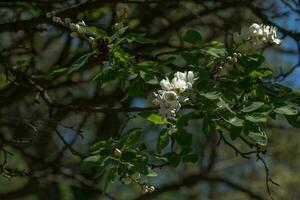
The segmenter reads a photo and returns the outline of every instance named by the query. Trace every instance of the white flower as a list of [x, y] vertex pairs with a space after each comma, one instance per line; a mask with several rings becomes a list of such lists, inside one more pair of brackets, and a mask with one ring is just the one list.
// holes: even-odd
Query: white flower
[[155, 92], [154, 94], [156, 98], [153, 101], [154, 104], [159, 106], [159, 112], [161, 116], [168, 118], [174, 118], [181, 107], [181, 103], [185, 103], [189, 100], [188, 96], [186, 92], [187, 90], [192, 88], [193, 84], [196, 79], [194, 74], [191, 70], [187, 72], [176, 72], [171, 82], [168, 78], [168, 77], [160, 81], [161, 90], [158, 90], [156, 94]]
[[177, 72], [174, 74], [174, 78], [175, 77], [178, 79], [182, 80], [186, 80], [186, 72]]
[[178, 103], [178, 99], [179, 97], [176, 92], [172, 91], [163, 91], [162, 94], [162, 98], [164, 101], [172, 106], [176, 106]]
[[188, 90], [189, 89], [191, 89], [193, 84], [196, 79], [194, 73], [191, 71], [187, 71], [189, 72], [176, 72], [174, 76], [178, 79], [182, 80], [186, 82]]
[[187, 90], [188, 88], [187, 82], [184, 80], [179, 79], [177, 78], [173, 78], [172, 83], [173, 89], [178, 92], [181, 93]]
[[162, 117], [169, 118], [175, 118], [176, 116], [177, 111], [178, 113], [179, 108], [173, 107], [166, 107], [165, 105], [161, 105], [163, 106], [160, 106], [159, 113]]
[[253, 23], [250, 27], [244, 27], [241, 29], [241, 33], [234, 33], [233, 38], [234, 42], [239, 45], [238, 50], [243, 52], [250, 51], [254, 51], [260, 48], [264, 45], [268, 43], [273, 44], [280, 44], [281, 40], [277, 38], [277, 29], [276, 27]]
[[172, 86], [173, 87], [168, 78], [169, 77], [165, 77], [167, 78], [160, 81], [160, 85], [163, 90], [172, 90]]
[[177, 93], [173, 91], [170, 91], [160, 90], [156, 93], [153, 94], [156, 96], [155, 102], [157, 106], [158, 104], [160, 108], [159, 111], [160, 115], [166, 118], [173, 118], [175, 117], [178, 110], [180, 109], [181, 105], [178, 99], [179, 99], [179, 97]]

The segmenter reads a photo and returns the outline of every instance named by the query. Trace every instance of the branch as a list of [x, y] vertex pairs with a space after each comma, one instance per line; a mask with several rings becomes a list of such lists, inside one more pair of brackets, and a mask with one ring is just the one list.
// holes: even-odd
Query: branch
[[[163, 0], [97, 0], [93, 1], [88, 1], [84, 3], [77, 4], [68, 8], [66, 8], [56, 12], [56, 16], [63, 18], [69, 17], [76, 16], [78, 12], [90, 10], [95, 9], [106, 4], [115, 3], [135, 3], [133, 4], [141, 3], [161, 3], [166, 2], [166, 0], [162, 1]], [[46, 15], [41, 15], [39, 16], [31, 19], [13, 22], [11, 22], [0, 24], [0, 32], [11, 31], [27, 30], [31, 29], [37, 25], [43, 23], [47, 23], [52, 24], [56, 26], [60, 26], [52, 22], [52, 20], [47, 18]], [[174, 1], [169, 1], [174, 3]]]
[[163, 186], [160, 188], [151, 193], [147, 193], [142, 195], [135, 199], [138, 200], [149, 199], [153, 199], [159, 195], [165, 192], [177, 190], [184, 186], [186, 187], [190, 187], [196, 184], [200, 181], [215, 182], [219, 182], [224, 184], [232, 188], [239, 190], [239, 191], [244, 193], [250, 197], [254, 199], [261, 200], [264, 198], [250, 190], [246, 187], [229, 179], [214, 175], [210, 175], [199, 173], [187, 176], [180, 181], [171, 183]]
[[69, 149], [69, 150], [72, 154], [81, 158], [82, 160], [84, 157], [84, 155], [83, 155], [77, 151], [72, 147], [73, 146], [69, 144], [65, 139], [59, 132], [58, 130], [55, 130], [56, 133], [60, 139], [64, 144], [67, 149]]

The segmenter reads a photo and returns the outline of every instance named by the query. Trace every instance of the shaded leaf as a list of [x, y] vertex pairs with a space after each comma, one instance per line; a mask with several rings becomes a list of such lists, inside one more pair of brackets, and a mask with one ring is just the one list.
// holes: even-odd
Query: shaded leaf
[[198, 155], [196, 154], [188, 154], [186, 155], [182, 158], [183, 162], [187, 163], [186, 162], [196, 163], [198, 160]]
[[264, 105], [264, 102], [251, 102], [251, 104], [247, 106], [243, 107], [244, 108], [240, 111], [245, 112], [248, 113], [246, 112], [251, 112], [256, 110], [260, 108]]
[[169, 136], [170, 138], [169, 131], [168, 129], [164, 129], [160, 132], [157, 142], [157, 151], [160, 153], [162, 149], [163, 149], [168, 145], [169, 141]]
[[82, 67], [87, 63], [89, 58], [93, 55], [95, 54], [94, 50], [93, 52], [90, 52], [85, 54], [80, 57], [67, 69], [67, 73], [70, 74], [78, 70]]
[[201, 42], [202, 38], [201, 34], [197, 31], [192, 29], [189, 30], [184, 33], [186, 34], [184, 34], [182, 39], [187, 42], [192, 43], [192, 44], [199, 43]]

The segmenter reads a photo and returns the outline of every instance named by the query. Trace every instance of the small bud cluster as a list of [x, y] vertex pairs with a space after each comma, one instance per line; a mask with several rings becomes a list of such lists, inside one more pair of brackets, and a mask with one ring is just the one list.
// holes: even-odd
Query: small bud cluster
[[226, 56], [228, 57], [226, 59], [229, 61], [227, 62], [235, 63], [239, 60], [237, 59], [243, 56], [242, 55], [241, 53], [234, 53], [230, 56]]
[[118, 158], [120, 158], [122, 154], [121, 150], [120, 150], [116, 148], [114, 152], [114, 155]]
[[121, 178], [121, 182], [126, 185], [128, 185], [132, 183], [138, 183], [136, 184], [140, 185], [141, 189], [142, 189], [143, 193], [150, 193], [154, 191], [155, 189], [155, 187], [150, 185], [147, 183], [148, 181], [143, 180], [143, 178], [140, 173], [137, 172], [129, 176], [124, 176], [126, 177]]
[[69, 24], [69, 28], [76, 33], [81, 34], [85, 34], [86, 32], [86, 25], [84, 21], [81, 21], [77, 23], [71, 23]]
[[[49, 18], [51, 18], [53, 22], [57, 23], [69, 28], [72, 31], [70, 35], [73, 37], [77, 37], [79, 35], [85, 35], [87, 32], [86, 25], [84, 21], [82, 19], [81, 21], [76, 23], [72, 23], [70, 18], [65, 18], [63, 21], [60, 17], [56, 16], [57, 12], [55, 11], [50, 12], [46, 13], [46, 17]], [[94, 37], [91, 37], [91, 35], [88, 39], [89, 42], [92, 43], [95, 41]]]
[[160, 107], [159, 111], [160, 115], [166, 118], [174, 118], [181, 107], [181, 103], [186, 103], [189, 99], [186, 92], [191, 89], [195, 80], [196, 80], [193, 72], [191, 71], [187, 71], [189, 72], [176, 72], [171, 82], [168, 78], [168, 76], [167, 78], [160, 81], [161, 90], [158, 90], [156, 94], [155, 92], [154, 94], [156, 98], [154, 99], [153, 103], [159, 106]]
[[[126, 172], [125, 174], [127, 175], [123, 175], [120, 179], [123, 184], [128, 185], [132, 183], [137, 183], [142, 188], [143, 192], [148, 193], [148, 192], [152, 192], [156, 189], [155, 188], [154, 186], [150, 186], [146, 183], [148, 182], [145, 178], [144, 176], [143, 178], [139, 172], [135, 172], [134, 174], [130, 175], [129, 176]], [[118, 160], [120, 159], [122, 155], [122, 151], [120, 149], [116, 148], [114, 151], [114, 155]]]
[[241, 52], [247, 52], [251, 51], [256, 50], [263, 47], [266, 44], [275, 44], [280, 45], [281, 41], [277, 36], [277, 28], [272, 26], [268, 26], [263, 24], [258, 24], [254, 23], [249, 27], [243, 27], [241, 31], [241, 33], [234, 33], [233, 38], [234, 42], [239, 45], [238, 50]]
[[155, 191], [155, 187], [154, 186], [144, 185], [143, 188], [143, 192], [146, 193], [150, 193]]

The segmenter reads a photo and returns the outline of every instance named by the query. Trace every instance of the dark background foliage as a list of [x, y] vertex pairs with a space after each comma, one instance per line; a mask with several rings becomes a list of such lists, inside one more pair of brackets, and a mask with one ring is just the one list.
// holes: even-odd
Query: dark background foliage
[[[0, 179], [0, 199], [145, 199], [256, 199], [270, 198], [267, 191], [265, 166], [255, 158], [247, 159], [237, 156], [235, 151], [222, 143], [217, 145], [217, 137], [201, 135], [201, 123], [197, 121], [190, 122], [189, 129], [194, 135], [195, 148], [201, 157], [197, 165], [181, 165], [175, 169], [168, 166], [162, 168], [155, 179], [149, 181], [158, 188], [155, 192], [143, 195], [137, 186], [124, 186], [117, 180], [108, 186], [106, 194], [98, 184], [99, 180], [88, 179], [80, 170], [81, 152], [87, 152], [90, 145], [101, 139], [108, 139], [132, 127], [142, 127], [148, 146], [155, 145], [157, 134], [160, 130], [149, 123], [139, 119], [132, 119], [133, 106], [142, 108], [152, 105], [147, 94], [140, 95], [130, 94], [131, 98], [126, 98], [128, 89], [135, 84], [118, 80], [106, 83], [106, 87], [91, 79], [103, 68], [102, 62], [103, 58], [92, 60], [77, 72], [67, 76], [55, 76], [55, 68], [71, 66], [78, 57], [90, 51], [90, 45], [78, 37], [71, 37], [71, 30], [47, 18], [46, 13], [55, 11], [57, 16], [63, 19], [68, 18], [75, 22], [82, 19], [88, 24], [103, 29], [112, 35], [116, 23], [128, 24], [130, 32], [145, 33], [148, 37], [159, 41], [154, 45], [129, 45], [126, 50], [141, 60], [146, 59], [153, 60], [162, 58], [165, 51], [180, 50], [183, 46], [180, 36], [188, 28], [193, 27], [201, 32], [204, 41], [217, 40], [222, 41], [227, 45], [231, 43], [233, 32], [238, 31], [244, 26], [257, 22], [277, 26], [283, 42], [279, 47], [265, 48], [264, 53], [268, 63], [276, 72], [273, 80], [296, 88], [300, 88], [298, 65], [299, 67], [300, 35], [298, 31], [300, 8], [300, 2], [295, 0], [191, 0], [187, 1], [169, 0], [154, 0], [150, 1], [134, 0], [96, 0], [90, 1], [70, 0], [0, 0], [0, 148], [2, 168]], [[264, 158], [270, 168], [266, 171], [281, 186], [269, 185], [274, 199], [300, 199], [299, 156], [300, 151], [298, 130], [291, 128], [283, 118], [269, 123], [267, 128], [269, 137], [268, 151]], [[181, 65], [161, 68], [161, 74], [180, 68]], [[199, 169], [212, 175], [194, 175]], [[244, 150], [243, 143], [235, 143], [239, 149]], [[6, 71], [7, 66], [12, 70]]]

